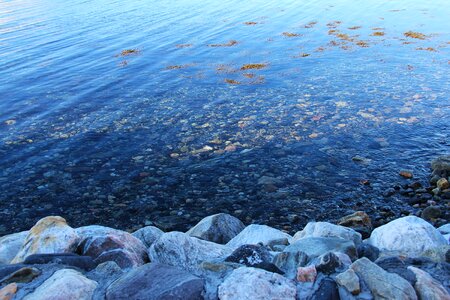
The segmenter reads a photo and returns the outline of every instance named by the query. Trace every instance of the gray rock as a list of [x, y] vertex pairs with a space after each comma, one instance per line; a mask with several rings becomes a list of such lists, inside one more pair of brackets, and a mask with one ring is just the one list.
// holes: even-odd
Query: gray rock
[[335, 281], [329, 277], [325, 277], [324, 279], [319, 282], [318, 281], [317, 288], [312, 295], [308, 300], [321, 300], [325, 299], [330, 300], [340, 300], [339, 292]]
[[342, 268], [342, 264], [338, 256], [332, 252], [329, 252], [322, 255], [318, 258], [318, 262], [315, 266], [317, 271], [327, 275], [330, 275], [336, 272]]
[[66, 220], [57, 216], [49, 216], [38, 221], [30, 230], [22, 246], [12, 262], [13, 263], [19, 263], [24, 261], [26, 257], [33, 254], [56, 253], [70, 253], [75, 252], [77, 246], [80, 239], [79, 235], [75, 231], [74, 229], [67, 225]]
[[190, 271], [196, 270], [201, 262], [208, 261], [213, 261], [217, 259], [223, 259], [232, 253], [232, 249], [226, 246], [198, 239], [181, 232], [169, 232], [161, 236], [150, 248], [149, 252], [150, 260], [153, 262], [157, 262], [177, 267]]
[[450, 223], [448, 224], [443, 225], [436, 229], [443, 235], [448, 234], [450, 234]]
[[219, 299], [224, 300], [238, 299], [245, 300], [285, 299], [286, 300], [296, 298], [296, 286], [292, 281], [278, 274], [269, 272], [259, 269], [246, 267], [242, 267], [233, 271], [219, 287], [218, 292]]
[[187, 232], [188, 235], [209, 241], [221, 244], [226, 244], [243, 230], [245, 226], [240, 220], [230, 215], [224, 213], [221, 213], [206, 217], [203, 219], [196, 225]]
[[302, 231], [297, 232], [293, 237], [292, 242], [294, 242], [306, 237], [337, 237], [353, 241], [356, 246], [360, 244], [362, 240], [361, 238], [361, 234], [353, 230], [353, 229], [337, 225], [326, 222], [309, 222]]
[[41, 274], [41, 272], [39, 269], [31, 267], [23, 267], [4, 278], [0, 280], [0, 284], [7, 284], [15, 282], [16, 283], [28, 283]]
[[330, 237], [309, 237], [307, 238], [303, 238], [293, 243], [285, 248], [283, 252], [303, 252], [311, 259], [319, 256], [328, 252], [341, 252], [346, 254], [352, 259], [356, 259], [356, 249], [354, 243], [340, 238]]
[[252, 224], [248, 226], [226, 244], [229, 247], [235, 249], [242, 245], [251, 244], [255, 244], [262, 243], [263, 245], [271, 247], [272, 245], [279, 244], [288, 244], [292, 238], [290, 235], [281, 231], [265, 225]]
[[378, 299], [417, 299], [417, 297], [414, 289], [409, 282], [396, 274], [389, 273], [366, 258], [361, 258], [354, 262], [350, 267], [368, 286], [375, 300]]
[[16, 233], [4, 236], [0, 238], [0, 264], [8, 264], [12, 261], [19, 251], [24, 242], [27, 235], [28, 235], [28, 231], [24, 231], [22, 232]]
[[76, 254], [68, 253], [64, 253], [60, 254], [34, 254], [27, 257], [23, 263], [28, 265], [39, 264], [45, 264], [52, 263], [65, 265], [72, 266], [88, 271], [96, 267], [96, 265], [91, 257], [87, 256], [80, 256]]
[[106, 294], [106, 300], [124, 299], [135, 300], [172, 299], [189, 300], [202, 299], [203, 288], [204, 280], [174, 267], [157, 263], [151, 263], [132, 270], [121, 277], [108, 287]]
[[274, 264], [285, 273], [284, 276], [292, 280], [296, 278], [297, 272], [297, 268], [306, 266], [309, 259], [305, 253], [301, 251], [296, 251], [292, 252], [286, 252], [278, 253], [275, 257], [273, 261]]
[[354, 269], [348, 269], [348, 270], [344, 272], [337, 275], [336, 277], [336, 281], [340, 286], [344, 287], [347, 291], [353, 295], [355, 295], [359, 294], [361, 290], [360, 285], [359, 278], [353, 270]]
[[97, 285], [97, 283], [83, 276], [80, 272], [70, 269], [62, 269], [57, 271], [33, 292], [22, 299], [27, 300], [62, 299], [67, 300], [90, 300]]
[[161, 236], [165, 233], [164, 232], [158, 228], [154, 226], [148, 226], [138, 230], [131, 234], [137, 238], [148, 248]]
[[367, 258], [372, 261], [374, 261], [379, 257], [380, 253], [379, 249], [376, 247], [372, 245], [368, 244], [364, 242], [357, 247], [358, 258], [366, 257]]
[[284, 274], [277, 266], [272, 264], [272, 256], [268, 250], [265, 246], [257, 245], [243, 245], [238, 248], [229, 256], [224, 260], [227, 262], [232, 262], [245, 265], [245, 266], [259, 268], [263, 269], [267, 271], [282, 274]]
[[98, 265], [95, 269], [86, 274], [88, 278], [97, 282], [99, 286], [95, 290], [93, 296], [93, 300], [104, 300], [106, 296], [106, 289], [115, 281], [121, 276], [122, 276], [125, 271], [120, 268], [114, 261], [108, 261]]
[[412, 266], [409, 266], [408, 269], [414, 273], [417, 279], [416, 283], [415, 283], [414, 287], [420, 299], [433, 300], [450, 300], [450, 295], [446, 289], [437, 281], [426, 272]]
[[198, 269], [193, 274], [205, 280], [204, 288], [205, 290], [204, 299], [218, 299], [218, 287], [232, 271], [238, 268], [242, 267], [242, 265], [235, 263], [218, 261], [216, 262], [204, 262], [200, 263]]
[[413, 216], [407, 216], [390, 222], [387, 224], [377, 228], [373, 231], [368, 242], [370, 244], [377, 247], [382, 250], [400, 251], [406, 255], [411, 256], [418, 255], [424, 251], [447, 244], [447, 242], [443, 236], [430, 224], [423, 219]]
[[444, 171], [446, 172], [450, 172], [450, 156], [442, 156], [435, 159], [431, 162], [431, 167], [433, 171], [437, 171], [440, 172]]
[[450, 253], [450, 245], [445, 245], [430, 249], [429, 249], [421, 253], [420, 257], [426, 257], [430, 259], [435, 262], [448, 262], [447, 259], [447, 253]]

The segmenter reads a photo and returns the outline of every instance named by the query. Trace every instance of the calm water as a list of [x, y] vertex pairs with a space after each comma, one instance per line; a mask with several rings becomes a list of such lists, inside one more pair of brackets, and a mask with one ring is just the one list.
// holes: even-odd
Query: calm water
[[[410, 170], [419, 181], [426, 182], [430, 159], [450, 152], [450, 6], [447, 1], [336, 1], [143, 1], [88, 1], [0, 0], [0, 234], [30, 227], [40, 217], [52, 214], [64, 215], [74, 226], [90, 223], [97, 223], [128, 229], [152, 222], [165, 229], [184, 229], [206, 215], [222, 211], [232, 213], [248, 223], [259, 222], [294, 230], [310, 219], [331, 220], [355, 209], [367, 210], [376, 220], [381, 210], [396, 215], [415, 211], [397, 196], [383, 197], [383, 192], [394, 185], [407, 183], [397, 174], [402, 169]], [[420, 33], [419, 38], [404, 36], [409, 31]], [[370, 186], [361, 185], [360, 180], [370, 180]], [[357, 155], [362, 161], [351, 160]]]

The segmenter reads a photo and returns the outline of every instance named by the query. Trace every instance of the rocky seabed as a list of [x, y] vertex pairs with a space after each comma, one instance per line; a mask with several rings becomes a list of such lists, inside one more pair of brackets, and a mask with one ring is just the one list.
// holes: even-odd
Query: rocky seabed
[[[253, 224], [246, 226], [238, 219], [228, 214], [218, 214], [206, 217], [187, 232], [164, 232], [151, 225], [132, 233], [96, 225], [74, 228], [70, 227], [62, 217], [51, 216], [41, 219], [28, 231], [11, 234], [0, 238], [0, 300], [19, 299], [36, 300], [45, 299], [237, 299], [450, 299], [450, 223], [437, 228], [417, 216], [402, 217], [372, 230], [370, 217], [362, 211], [342, 218], [337, 224], [325, 222], [311, 222], [293, 236], [269, 226]], [[369, 238], [363, 240], [360, 232], [370, 232]]]

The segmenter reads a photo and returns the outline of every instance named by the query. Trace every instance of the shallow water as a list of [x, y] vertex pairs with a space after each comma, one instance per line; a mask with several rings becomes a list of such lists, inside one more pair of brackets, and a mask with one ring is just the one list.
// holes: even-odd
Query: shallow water
[[[394, 216], [415, 211], [396, 196], [383, 197], [383, 192], [394, 185], [408, 183], [397, 174], [401, 170], [411, 170], [418, 181], [427, 182], [429, 160], [450, 150], [450, 20], [450, 6], [444, 1], [306, 1], [115, 1], [5, 1], [0, 2], [0, 234], [28, 228], [40, 217], [52, 214], [63, 215], [73, 226], [96, 223], [128, 229], [152, 223], [167, 229], [185, 229], [206, 215], [223, 211], [231, 213], [248, 223], [259, 222], [293, 231], [309, 220], [331, 220], [355, 209], [367, 210], [376, 219], [380, 211], [389, 211]], [[277, 178], [268, 184], [257, 184], [262, 176]], [[423, 39], [404, 36], [410, 31], [424, 34]], [[247, 64], [258, 64], [259, 69], [248, 69]], [[122, 53], [132, 48], [134, 53]], [[366, 179], [371, 185], [361, 185]]]

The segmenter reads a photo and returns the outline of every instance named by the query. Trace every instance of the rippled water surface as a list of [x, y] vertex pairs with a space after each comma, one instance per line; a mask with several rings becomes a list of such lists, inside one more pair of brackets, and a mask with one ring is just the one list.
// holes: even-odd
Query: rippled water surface
[[184, 230], [204, 216], [219, 212], [230, 212], [247, 223], [260, 222], [293, 231], [309, 220], [332, 220], [354, 210], [366, 210], [376, 219], [380, 211], [389, 211], [394, 216], [415, 211], [397, 196], [384, 197], [383, 192], [389, 187], [407, 182], [398, 175], [400, 170], [411, 170], [417, 180], [426, 182], [430, 159], [449, 152], [450, 140], [450, 5], [445, 1], [344, 1], [186, 1], [90, 1], [0, 0], [0, 234], [28, 228], [40, 217], [52, 214], [63, 215], [74, 226], [96, 223], [127, 229], [153, 223], [163, 228]]

